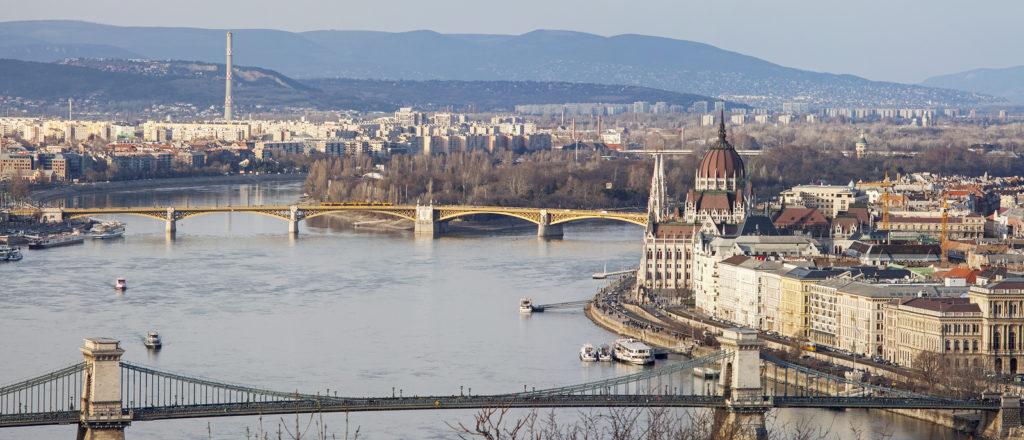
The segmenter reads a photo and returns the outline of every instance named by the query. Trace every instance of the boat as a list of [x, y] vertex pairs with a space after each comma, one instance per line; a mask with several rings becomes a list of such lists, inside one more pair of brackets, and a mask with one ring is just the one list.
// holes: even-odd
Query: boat
[[115, 281], [115, 289], [120, 290], [122, 291], [127, 289], [126, 279], [122, 278], [117, 278]]
[[20, 261], [23, 257], [21, 253], [20, 248], [16, 247], [9, 247], [0, 245], [0, 261]]
[[581, 348], [579, 354], [581, 360], [589, 362], [596, 361], [598, 360], [598, 354], [597, 350], [593, 345], [589, 343], [585, 343]]
[[520, 313], [532, 313], [533, 310], [532, 301], [530, 298], [522, 298], [520, 304], [519, 309]]
[[606, 344], [602, 344], [598, 349], [598, 360], [603, 362], [612, 361], [612, 349]]
[[624, 362], [636, 364], [640, 365], [653, 364], [655, 361], [651, 347], [633, 338], [624, 338], [616, 341], [613, 350], [613, 355], [614, 359]]
[[158, 349], [162, 347], [162, 343], [159, 336], [158, 332], [154, 331], [151, 331], [146, 334], [144, 344], [147, 348], [154, 349]]
[[29, 242], [28, 248], [33, 250], [38, 249], [43, 249], [84, 243], [84, 238], [81, 234], [71, 233], [41, 238], [39, 238]]
[[123, 222], [115, 221], [105, 222], [93, 226], [90, 232], [89, 237], [93, 239], [109, 239], [122, 237], [125, 232], [125, 226]]
[[709, 367], [696, 367], [692, 369], [692, 374], [697, 377], [708, 379], [709, 378], [714, 378], [719, 376], [719, 370]]

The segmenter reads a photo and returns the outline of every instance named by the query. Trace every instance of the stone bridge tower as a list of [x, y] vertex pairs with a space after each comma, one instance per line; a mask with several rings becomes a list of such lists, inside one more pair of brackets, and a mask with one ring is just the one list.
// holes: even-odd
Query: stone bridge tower
[[122, 411], [121, 388], [121, 376], [120, 359], [124, 351], [120, 348], [118, 340], [103, 338], [87, 338], [84, 347], [80, 347], [87, 364], [84, 377], [79, 426], [77, 438], [81, 440], [124, 440], [124, 430], [130, 423], [133, 414]]
[[723, 437], [742, 439], [762, 439], [766, 436], [764, 416], [770, 406], [770, 402], [765, 399], [761, 381], [762, 375], [760, 357], [760, 349], [763, 344], [756, 330], [748, 329], [732, 328], [723, 330], [723, 335], [718, 337], [722, 350], [729, 351], [732, 355], [722, 360], [719, 387], [720, 394], [726, 398], [726, 408], [716, 413], [716, 420], [720, 423], [718, 428]]

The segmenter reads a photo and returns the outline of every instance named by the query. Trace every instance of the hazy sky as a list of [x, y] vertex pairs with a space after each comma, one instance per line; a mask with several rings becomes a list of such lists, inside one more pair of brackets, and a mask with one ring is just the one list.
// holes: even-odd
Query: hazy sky
[[698, 41], [792, 67], [824, 72], [856, 74], [870, 79], [917, 83], [930, 76], [986, 67], [1024, 66], [1024, 0], [863, 0], [859, 1], [749, 0], [528, 0], [506, 1], [478, 0], [385, 0], [358, 1], [264, 0], [231, 1], [215, 0], [0, 0], [0, 20], [73, 19], [118, 25], [199, 27], [224, 29], [265, 28], [298, 31], [325, 29], [400, 31], [427, 29], [445, 33], [488, 33], [519, 34], [538, 29], [574, 30], [609, 36], [632, 33]]

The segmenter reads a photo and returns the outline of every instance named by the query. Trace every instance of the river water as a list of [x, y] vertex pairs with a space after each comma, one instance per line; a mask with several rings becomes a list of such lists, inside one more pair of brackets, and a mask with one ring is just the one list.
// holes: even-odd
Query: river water
[[[590, 273], [636, 265], [643, 230], [627, 224], [568, 224], [563, 240], [537, 240], [535, 229], [452, 235], [433, 240], [414, 237], [411, 232], [352, 229], [338, 220], [323, 217], [302, 222], [299, 237], [290, 237], [283, 220], [252, 214], [210, 214], [180, 221], [174, 241], [166, 239], [163, 221], [122, 215], [128, 232], [123, 239], [28, 252], [20, 263], [0, 264], [0, 385], [16, 382], [81, 360], [82, 337], [106, 336], [121, 340], [126, 361], [176, 373], [278, 390], [358, 396], [390, 396], [393, 389], [406, 395], [458, 394], [460, 386], [476, 395], [571, 384], [638, 371], [636, 367], [617, 364], [580, 364], [577, 353], [582, 342], [609, 343], [617, 336], [592, 324], [579, 310], [521, 316], [517, 310], [519, 298], [529, 296], [538, 304], [587, 299], [608, 282], [591, 280]], [[129, 206], [287, 204], [301, 195], [301, 183], [268, 183], [111, 192], [64, 199], [65, 206]], [[908, 418], [866, 411], [784, 410], [772, 418], [779, 427], [808, 421], [836, 438], [852, 438], [860, 430], [861, 438], [958, 439], [952, 431]], [[351, 413], [350, 430], [360, 427], [363, 439], [428, 439], [457, 437], [445, 423], [472, 422], [473, 411]], [[127, 429], [128, 438], [163, 439], [208, 438], [240, 439], [259, 426], [256, 416], [135, 423]], [[74, 426], [0, 429], [0, 439], [73, 438]], [[147, 352], [141, 341], [148, 330], [159, 330], [166, 345], [157, 353]], [[329, 432], [344, 437], [344, 415], [323, 415]], [[114, 278], [126, 277], [130, 290], [119, 296], [112, 287]], [[280, 417], [265, 417], [262, 425], [276, 432]], [[563, 421], [572, 421], [577, 411], [558, 411]]]

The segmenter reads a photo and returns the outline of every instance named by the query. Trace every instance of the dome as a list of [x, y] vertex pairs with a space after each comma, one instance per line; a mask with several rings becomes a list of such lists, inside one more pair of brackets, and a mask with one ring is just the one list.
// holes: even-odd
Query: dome
[[705, 154], [698, 168], [696, 175], [698, 187], [707, 187], [697, 189], [719, 189], [720, 185], [713, 184], [708, 187], [707, 183], [719, 179], [734, 179], [727, 183], [728, 188], [720, 188], [733, 190], [737, 188], [737, 184], [742, 182], [745, 176], [743, 160], [733, 147], [726, 140], [723, 112], [719, 130], [719, 139]]

